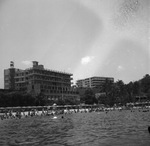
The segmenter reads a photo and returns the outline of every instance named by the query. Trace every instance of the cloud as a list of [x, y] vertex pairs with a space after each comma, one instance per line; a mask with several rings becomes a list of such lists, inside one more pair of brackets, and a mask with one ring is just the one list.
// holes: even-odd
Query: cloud
[[91, 62], [94, 58], [94, 56], [85, 56], [87, 57], [83, 57], [81, 60], [81, 64], [84, 65], [85, 65]]
[[119, 65], [117, 68], [118, 73], [119, 72], [125, 69], [123, 66]]
[[32, 61], [25, 60], [27, 61], [22, 61], [23, 64], [28, 66], [32, 64]]

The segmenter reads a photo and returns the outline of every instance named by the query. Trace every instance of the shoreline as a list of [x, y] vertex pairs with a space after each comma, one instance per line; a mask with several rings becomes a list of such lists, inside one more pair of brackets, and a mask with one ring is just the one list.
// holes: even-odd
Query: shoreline
[[64, 114], [81, 113], [100, 112], [105, 112], [107, 114], [109, 112], [114, 111], [118, 111], [120, 112], [124, 110], [130, 110], [132, 112], [138, 111], [141, 112], [149, 112], [150, 110], [150, 106], [138, 107], [114, 107], [110, 108], [104, 107], [99, 107], [86, 105], [86, 106], [66, 106], [45, 106], [23, 107], [12, 107], [0, 108], [0, 118], [1, 120], [8, 119], [18, 118], [19, 119], [28, 117], [39, 116], [52, 116]]

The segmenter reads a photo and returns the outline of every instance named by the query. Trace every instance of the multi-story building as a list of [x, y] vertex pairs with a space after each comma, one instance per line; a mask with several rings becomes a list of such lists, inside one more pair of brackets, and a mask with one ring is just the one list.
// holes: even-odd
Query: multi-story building
[[77, 87], [82, 88], [88, 88], [101, 87], [104, 83], [109, 82], [114, 82], [114, 78], [110, 77], [92, 77], [88, 78], [79, 80], [77, 80], [76, 85], [77, 83]]
[[15, 88], [15, 74], [16, 70], [19, 70], [15, 68], [14, 67], [14, 63], [12, 60], [10, 63], [10, 68], [4, 70], [4, 89], [9, 89], [14, 90]]
[[15, 72], [14, 80], [13, 84], [15, 84], [15, 89], [18, 90], [27, 91], [25, 92], [30, 93], [36, 95], [37, 95], [41, 93], [50, 100], [56, 100], [59, 98], [67, 98], [71, 97], [76, 98], [78, 95], [76, 89], [71, 86], [72, 82], [71, 83], [72, 78], [72, 75], [73, 74], [56, 71], [45, 69], [43, 65], [39, 65], [37, 61], [33, 61], [33, 67], [24, 70], [18, 69], [16, 69]]

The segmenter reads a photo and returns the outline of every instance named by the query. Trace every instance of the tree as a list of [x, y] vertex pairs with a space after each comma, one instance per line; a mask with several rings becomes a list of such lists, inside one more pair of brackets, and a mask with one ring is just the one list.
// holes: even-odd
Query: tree
[[85, 103], [86, 104], [91, 104], [98, 103], [98, 101], [95, 97], [94, 92], [93, 93], [92, 89], [88, 88], [90, 89], [85, 90], [85, 92], [83, 96], [81, 97], [81, 101]]
[[133, 89], [134, 83], [133, 82], [129, 82], [126, 86], [126, 88], [128, 96], [128, 102], [133, 102], [134, 101], [133, 96]]
[[46, 105], [47, 101], [47, 99], [43, 93], [42, 92], [36, 96], [35, 101], [35, 105], [38, 106], [42, 106]]
[[141, 91], [145, 93], [148, 93], [150, 88], [150, 75], [146, 74], [140, 81], [141, 85]]
[[127, 91], [126, 86], [122, 80], [118, 80], [116, 83], [116, 85], [118, 88], [118, 95], [117, 95], [121, 104], [123, 105], [127, 103], [128, 101], [128, 95]]
[[135, 95], [139, 95], [140, 93], [140, 83], [137, 81], [135, 81], [133, 85], [133, 94]]

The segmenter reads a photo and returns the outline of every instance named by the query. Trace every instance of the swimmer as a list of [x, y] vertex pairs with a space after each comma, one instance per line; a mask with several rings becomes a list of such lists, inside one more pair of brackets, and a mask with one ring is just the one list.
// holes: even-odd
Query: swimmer
[[51, 119], [57, 119], [57, 116], [55, 116]]

